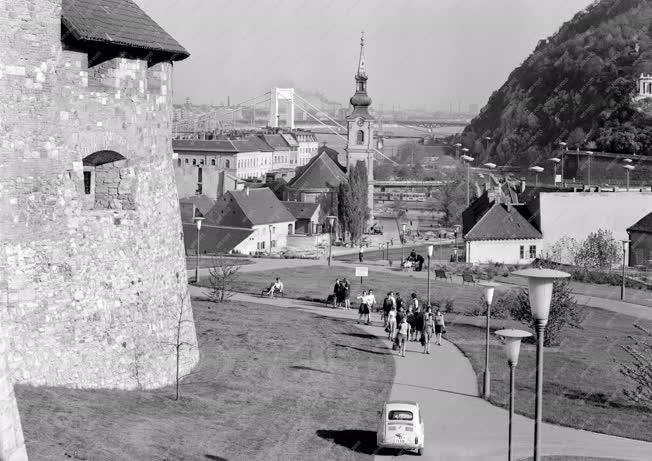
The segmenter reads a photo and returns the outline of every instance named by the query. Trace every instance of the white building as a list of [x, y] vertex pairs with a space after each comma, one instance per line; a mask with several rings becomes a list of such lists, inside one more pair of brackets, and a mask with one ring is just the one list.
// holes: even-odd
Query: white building
[[312, 132], [294, 131], [293, 134], [298, 143], [297, 161], [296, 166], [303, 166], [309, 163], [312, 158], [317, 155], [319, 145], [316, 137]]
[[[216, 201], [215, 205], [208, 213], [203, 225], [219, 227], [221, 229], [231, 229], [235, 232], [240, 232], [247, 237], [235, 246], [232, 251], [236, 253], [249, 254], [274, 252], [286, 249], [288, 236], [294, 234], [295, 218], [269, 188], [252, 189], [246, 188], [241, 191], [230, 191]], [[247, 235], [245, 231], [250, 231]]]

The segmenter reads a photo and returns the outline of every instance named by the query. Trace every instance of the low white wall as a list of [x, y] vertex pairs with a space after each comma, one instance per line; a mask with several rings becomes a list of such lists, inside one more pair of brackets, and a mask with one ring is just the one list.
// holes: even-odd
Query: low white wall
[[[532, 262], [534, 259], [529, 257], [529, 249], [531, 245], [536, 245], [536, 257], [540, 256], [542, 249], [542, 239], [529, 239], [527, 240], [503, 240], [469, 241], [466, 242], [466, 248], [467, 262], [478, 264], [492, 263], [517, 264], [527, 264]], [[520, 247], [524, 245], [524, 254], [525, 258], [520, 258]]]

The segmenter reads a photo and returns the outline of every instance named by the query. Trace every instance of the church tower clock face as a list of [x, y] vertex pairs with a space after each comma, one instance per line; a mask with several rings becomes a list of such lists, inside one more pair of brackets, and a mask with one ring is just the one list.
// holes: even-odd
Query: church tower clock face
[[359, 127], [362, 127], [364, 124], [364, 119], [359, 117], [356, 122]]

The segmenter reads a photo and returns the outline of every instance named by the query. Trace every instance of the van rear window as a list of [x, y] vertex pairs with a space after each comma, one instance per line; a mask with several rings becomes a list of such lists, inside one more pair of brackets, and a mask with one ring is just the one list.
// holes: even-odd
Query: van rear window
[[413, 414], [411, 411], [403, 410], [392, 410], [394, 411], [389, 411], [388, 416], [388, 420], [397, 421], [412, 421], [413, 419]]

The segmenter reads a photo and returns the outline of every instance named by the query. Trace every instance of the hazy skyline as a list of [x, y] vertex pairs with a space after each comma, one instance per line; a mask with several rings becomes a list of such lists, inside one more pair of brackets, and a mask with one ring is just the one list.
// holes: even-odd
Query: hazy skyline
[[188, 97], [195, 103], [220, 103], [230, 97], [232, 103], [238, 103], [266, 92], [273, 86], [286, 86], [321, 91], [331, 100], [346, 104], [354, 91], [354, 75], [358, 60], [360, 31], [365, 30], [365, 53], [369, 77], [368, 90], [376, 108], [389, 109], [393, 106], [447, 110], [451, 102], [455, 111], [459, 102], [464, 111], [471, 104], [484, 105], [492, 92], [502, 85], [511, 71], [531, 53], [538, 41], [551, 35], [577, 12], [589, 5], [592, 0], [399, 0], [395, 1], [291, 0], [136, 0], [138, 4], [191, 53], [190, 58], [175, 64], [174, 87], [176, 103]]

